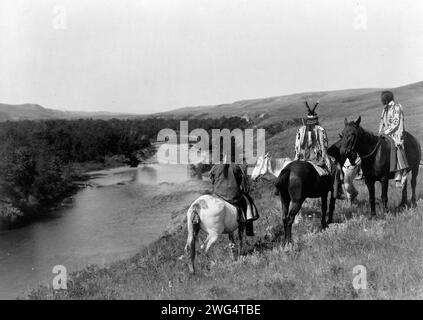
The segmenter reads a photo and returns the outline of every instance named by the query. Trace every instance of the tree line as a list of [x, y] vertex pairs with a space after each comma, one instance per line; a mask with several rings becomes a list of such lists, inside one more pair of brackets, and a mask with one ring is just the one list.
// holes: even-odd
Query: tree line
[[[60, 200], [75, 191], [74, 181], [82, 178], [74, 166], [92, 162], [104, 165], [108, 158], [118, 156], [128, 165], [135, 166], [149, 155], [152, 150], [151, 142], [155, 140], [159, 131], [164, 128], [179, 130], [180, 121], [176, 119], [152, 118], [121, 120], [117, 119], [105, 120], [84, 119], [72, 120], [7, 121], [0, 124], [0, 217], [24, 216], [37, 215]], [[237, 117], [224, 117], [216, 119], [194, 119], [189, 121], [189, 130], [196, 128], [202, 128], [209, 132], [216, 128], [245, 128], [248, 124], [245, 120]]]

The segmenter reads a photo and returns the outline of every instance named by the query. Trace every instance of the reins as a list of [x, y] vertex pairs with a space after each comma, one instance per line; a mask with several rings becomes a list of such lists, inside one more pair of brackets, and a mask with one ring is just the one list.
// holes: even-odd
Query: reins
[[364, 156], [360, 156], [361, 159], [364, 159], [369, 157], [372, 156], [380, 145], [382, 141], [383, 140], [379, 139], [374, 149], [368, 154]]

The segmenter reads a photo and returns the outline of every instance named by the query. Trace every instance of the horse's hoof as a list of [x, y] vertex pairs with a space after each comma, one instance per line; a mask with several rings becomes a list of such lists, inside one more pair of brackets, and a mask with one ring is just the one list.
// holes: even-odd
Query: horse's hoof
[[287, 252], [291, 252], [293, 249], [293, 243], [291, 242], [289, 242], [283, 246], [283, 251], [289, 253]]
[[404, 210], [408, 208], [408, 204], [406, 203], [402, 203], [398, 206], [398, 210]]
[[405, 210], [407, 208], [403, 206], [398, 206], [395, 211], [396, 214], [398, 214]]

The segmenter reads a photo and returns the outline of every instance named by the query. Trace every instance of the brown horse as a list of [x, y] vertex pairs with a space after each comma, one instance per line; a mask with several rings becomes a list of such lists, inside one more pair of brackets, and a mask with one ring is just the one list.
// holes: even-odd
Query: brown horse
[[[360, 126], [361, 116], [355, 121], [349, 122], [345, 118], [345, 127], [341, 135], [341, 141], [340, 152], [341, 156], [348, 157], [354, 165], [353, 155], [355, 151], [361, 158], [361, 165], [366, 184], [369, 192], [369, 196], [371, 211], [371, 217], [376, 217], [375, 204], [375, 182], [380, 180], [382, 188], [382, 202], [385, 210], [388, 210], [388, 193], [389, 179], [394, 178], [394, 173], [390, 172], [390, 160], [391, 144], [386, 138], [375, 135], [365, 130]], [[404, 147], [410, 170], [411, 170], [411, 185], [412, 193], [411, 202], [413, 206], [416, 206], [416, 195], [415, 191], [420, 162], [421, 162], [421, 146], [414, 136], [407, 132], [404, 132]], [[407, 203], [407, 181], [402, 189], [402, 199], [400, 207], [405, 207]]]
[[[321, 208], [322, 212], [321, 223], [321, 228], [324, 229], [332, 222], [336, 199], [337, 190], [333, 186], [333, 181], [331, 175], [320, 176], [312, 164], [306, 161], [300, 160], [292, 162], [285, 167], [280, 174], [275, 184], [280, 196], [282, 210], [285, 244], [292, 242], [292, 225], [296, 215], [299, 211], [306, 198], [321, 198]], [[328, 219], [326, 218], [327, 210], [327, 200], [329, 192], [331, 194], [330, 198], [329, 213]]]
[[[323, 230], [332, 222], [338, 188], [333, 188], [334, 183], [337, 187], [339, 177], [334, 179], [329, 175], [320, 176], [318, 172], [312, 164], [307, 161], [301, 160], [291, 161], [287, 158], [273, 160], [267, 155], [259, 158], [252, 174], [253, 181], [260, 176], [271, 172], [276, 178], [275, 185], [279, 197], [280, 195], [284, 233], [284, 244], [292, 243], [292, 228], [295, 218], [306, 198], [321, 198], [321, 207], [322, 211], [321, 224]], [[327, 199], [330, 192], [329, 215], [327, 219], [327, 208], [328, 210]]]

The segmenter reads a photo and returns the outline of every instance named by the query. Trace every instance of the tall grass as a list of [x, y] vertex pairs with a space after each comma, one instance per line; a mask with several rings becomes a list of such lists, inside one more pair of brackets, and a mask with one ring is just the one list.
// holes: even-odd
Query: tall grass
[[[293, 227], [295, 245], [287, 251], [280, 243], [282, 231], [279, 199], [274, 195], [271, 182], [262, 180], [253, 185], [253, 194], [261, 215], [255, 226], [256, 236], [248, 239], [245, 254], [235, 261], [230, 257], [227, 236], [222, 236], [208, 257], [199, 252], [196, 262], [198, 272], [195, 276], [188, 275], [187, 258], [182, 254], [186, 239], [185, 212], [178, 212], [172, 230], [131, 258], [114, 263], [105, 268], [92, 266], [72, 274], [66, 291], [56, 291], [46, 287], [41, 287], [27, 294], [24, 298], [35, 299], [388, 299], [423, 298], [423, 201], [419, 200], [417, 208], [399, 212], [395, 209], [399, 201], [400, 190], [391, 187], [389, 194], [391, 213], [385, 213], [378, 206], [378, 220], [368, 220], [369, 208], [366, 189], [359, 180], [358, 185], [360, 196], [352, 207], [341, 201], [337, 202], [334, 224], [324, 231], [320, 231], [320, 200], [308, 200], [301, 212], [301, 221]], [[353, 267], [362, 264], [367, 270], [367, 290], [357, 290], [353, 288]], [[422, 198], [421, 179], [417, 197]], [[200, 233], [200, 238], [204, 239], [205, 235]]]

